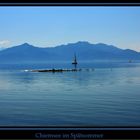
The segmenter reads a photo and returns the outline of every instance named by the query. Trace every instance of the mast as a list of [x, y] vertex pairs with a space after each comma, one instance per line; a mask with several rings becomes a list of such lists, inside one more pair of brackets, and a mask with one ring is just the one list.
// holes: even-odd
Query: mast
[[76, 52], [74, 55], [74, 61], [71, 63], [74, 65], [75, 69], [77, 69], [77, 65], [78, 63], [77, 64]]

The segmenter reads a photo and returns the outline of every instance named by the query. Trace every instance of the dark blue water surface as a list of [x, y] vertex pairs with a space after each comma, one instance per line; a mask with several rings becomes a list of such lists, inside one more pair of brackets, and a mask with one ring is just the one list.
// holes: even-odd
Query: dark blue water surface
[[[29, 72], [23, 71], [26, 69], [59, 68], [72, 68], [71, 64], [67, 63], [61, 63], [31, 64], [0, 64], [0, 125], [7, 126], [23, 126], [28, 125], [32, 126], [36, 125], [41, 126], [51, 126], [49, 125], [58, 126], [63, 126], [72, 125], [83, 126], [87, 125], [94, 126], [140, 126], [140, 63], [134, 63], [116, 62], [112, 63], [104, 62], [94, 62], [92, 63], [83, 63], [79, 64], [78, 68], [85, 68], [81, 71], [77, 72], [47, 73]], [[91, 69], [87, 72], [87, 68], [94, 68], [96, 69]]]

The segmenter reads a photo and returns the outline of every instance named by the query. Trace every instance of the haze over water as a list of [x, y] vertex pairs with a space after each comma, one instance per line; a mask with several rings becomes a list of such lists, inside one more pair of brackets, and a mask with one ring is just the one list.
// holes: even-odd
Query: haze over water
[[50, 64], [24, 65], [18, 64], [14, 65], [0, 65], [0, 126], [23, 126], [27, 125], [34, 126], [32, 125], [45, 126], [51, 125], [56, 126], [68, 126], [70, 125], [85, 126], [139, 126], [140, 124], [140, 63], [123, 63], [119, 62], [110, 64], [106, 63], [92, 63], [82, 64], [78, 67], [95, 68], [95, 70], [86, 71], [86, 68], [82, 71], [78, 72], [47, 73], [28, 72], [24, 72], [23, 70], [28, 69], [58, 67], [68, 68], [71, 67], [69, 64]]

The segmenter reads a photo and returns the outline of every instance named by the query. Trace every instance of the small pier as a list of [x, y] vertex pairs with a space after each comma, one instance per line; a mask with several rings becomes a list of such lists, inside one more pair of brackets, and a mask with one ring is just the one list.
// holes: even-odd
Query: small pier
[[28, 70], [31, 72], [54, 72], [52, 73], [59, 72], [71, 72], [69, 71], [74, 72], [83, 70], [81, 69], [41, 69], [39, 70]]

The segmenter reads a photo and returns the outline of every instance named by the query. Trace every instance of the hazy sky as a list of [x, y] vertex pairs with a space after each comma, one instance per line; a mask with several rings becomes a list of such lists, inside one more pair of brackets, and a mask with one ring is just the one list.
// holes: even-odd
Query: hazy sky
[[74, 6], [76, 7], [68, 6], [53, 6], [35, 7], [0, 7], [0, 47], [7, 47], [21, 44], [27, 42], [33, 45], [43, 47], [52, 47], [58, 45], [77, 42], [78, 41], [88, 41], [91, 43], [104, 43], [114, 45], [120, 48], [128, 48], [140, 51], [140, 7], [122, 7], [124, 6], [118, 7], [101, 7], [93, 6], [87, 7], [88, 6], [83, 7]]

